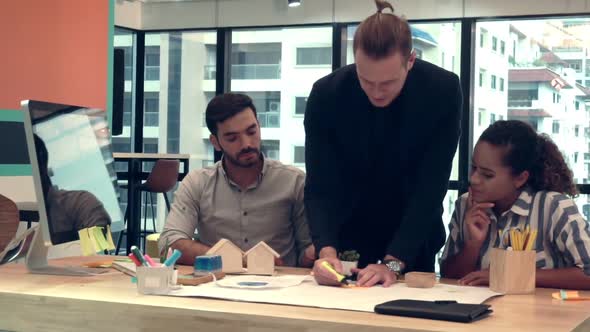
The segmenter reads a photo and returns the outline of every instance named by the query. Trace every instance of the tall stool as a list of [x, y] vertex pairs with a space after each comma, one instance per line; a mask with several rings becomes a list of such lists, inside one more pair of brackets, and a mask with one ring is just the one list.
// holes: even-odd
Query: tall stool
[[[170, 212], [170, 202], [166, 193], [174, 188], [178, 180], [179, 168], [180, 164], [179, 160], [174, 160], [158, 159], [155, 164], [146, 181], [139, 186], [138, 190], [144, 193], [144, 214], [143, 227], [140, 233], [140, 238], [143, 238], [143, 248], [146, 248], [146, 235], [156, 232], [156, 221], [154, 205], [153, 194], [162, 193], [166, 204], [167, 211]], [[152, 214], [152, 222], [153, 232], [147, 231], [147, 202], [149, 196], [150, 205]], [[126, 235], [126, 230], [123, 230], [120, 234], [119, 238], [117, 242], [116, 254], [119, 253], [121, 242], [123, 235]], [[129, 207], [127, 207], [125, 214], [125, 226], [129, 216]]]

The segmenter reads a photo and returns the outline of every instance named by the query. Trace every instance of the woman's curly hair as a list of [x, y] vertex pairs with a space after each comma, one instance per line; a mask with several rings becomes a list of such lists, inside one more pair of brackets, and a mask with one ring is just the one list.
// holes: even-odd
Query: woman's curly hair
[[520, 174], [524, 171], [529, 171], [529, 177], [527, 183], [534, 191], [546, 190], [567, 194], [571, 197], [575, 197], [579, 194], [573, 179], [573, 174], [566, 163], [560, 150], [550, 137], [545, 134], [537, 134], [533, 128], [525, 122], [514, 120], [506, 121], [498, 121], [489, 126], [480, 136], [479, 141], [484, 141], [496, 146], [506, 147], [503, 163], [512, 169], [514, 175]]

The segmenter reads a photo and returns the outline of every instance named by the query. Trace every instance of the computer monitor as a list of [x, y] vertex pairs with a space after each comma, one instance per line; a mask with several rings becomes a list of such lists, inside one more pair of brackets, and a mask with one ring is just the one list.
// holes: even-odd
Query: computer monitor
[[29, 100], [21, 103], [24, 114], [25, 133], [39, 212], [39, 226], [26, 258], [28, 269], [34, 273], [86, 275], [89, 270], [78, 268], [61, 268], [49, 266], [47, 260], [47, 251], [49, 246], [79, 240], [78, 231], [84, 228], [110, 225], [112, 233], [120, 231], [124, 228], [123, 216], [118, 202], [116, 176], [113, 165], [113, 157], [107, 119], [104, 111], [99, 109]]

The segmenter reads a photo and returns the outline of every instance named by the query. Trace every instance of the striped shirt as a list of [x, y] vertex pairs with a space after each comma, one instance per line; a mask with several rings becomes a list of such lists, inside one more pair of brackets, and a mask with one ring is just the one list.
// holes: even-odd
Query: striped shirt
[[[489, 231], [480, 251], [477, 265], [479, 269], [489, 269], [491, 249], [500, 245], [499, 230], [503, 232], [508, 229], [516, 227], [522, 230], [529, 224], [531, 230], [537, 230], [538, 234], [535, 243], [537, 268], [550, 269], [571, 267], [576, 266], [583, 269], [585, 275], [590, 275], [590, 232], [589, 225], [580, 214], [574, 201], [562, 193], [543, 191], [535, 192], [526, 187], [521, 193], [511, 208], [503, 213], [499, 219], [492, 212], [488, 211], [491, 222]], [[468, 232], [464, 219], [466, 212], [468, 194], [464, 193], [456, 202], [456, 206], [449, 227], [449, 235], [440, 261], [441, 265], [447, 258], [455, 255], [462, 249]]]

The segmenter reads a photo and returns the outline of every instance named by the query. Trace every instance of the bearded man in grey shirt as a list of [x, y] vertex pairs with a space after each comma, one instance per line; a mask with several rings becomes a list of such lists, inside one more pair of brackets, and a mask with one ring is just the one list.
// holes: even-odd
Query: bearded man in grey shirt
[[[223, 159], [211, 167], [191, 171], [182, 182], [175, 195], [175, 199], [159, 240], [161, 251], [167, 244], [183, 253], [179, 263], [192, 265], [196, 256], [203, 255], [220, 239], [226, 238], [246, 252], [260, 241], [264, 241], [281, 256], [276, 263], [280, 265], [311, 267], [316, 256], [305, 217], [303, 201], [305, 174], [297, 168], [281, 164], [277, 161], [266, 159], [261, 152], [260, 126], [256, 116], [256, 107], [247, 95], [229, 93], [215, 97], [206, 108], [206, 124], [211, 133], [210, 140], [217, 151], [223, 152]], [[192, 239], [196, 229], [199, 239]]]

